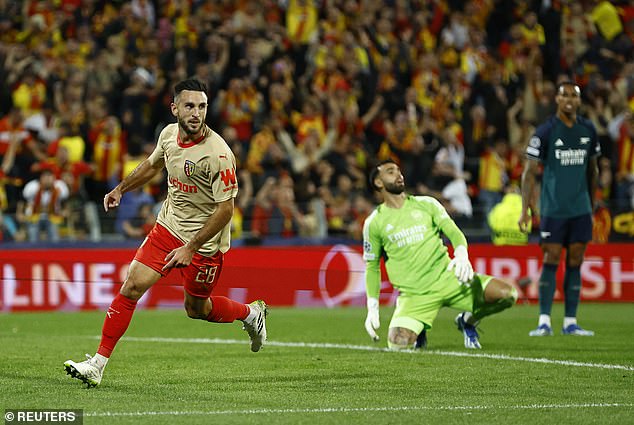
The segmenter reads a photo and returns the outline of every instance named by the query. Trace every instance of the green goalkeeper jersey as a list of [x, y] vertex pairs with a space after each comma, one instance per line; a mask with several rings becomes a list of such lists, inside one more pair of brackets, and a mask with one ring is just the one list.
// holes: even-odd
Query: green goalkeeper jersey
[[432, 197], [409, 195], [406, 199], [402, 207], [398, 209], [391, 208], [382, 203], [365, 220], [363, 231], [364, 258], [366, 262], [366, 288], [368, 297], [378, 298], [380, 290], [380, 258], [384, 255], [387, 273], [391, 284], [401, 292], [406, 294], [419, 295], [435, 290], [435, 285], [443, 285], [444, 279], [454, 274], [447, 271], [450, 259], [440, 233], [448, 237], [454, 248], [460, 245], [468, 246], [465, 237], [440, 203]]

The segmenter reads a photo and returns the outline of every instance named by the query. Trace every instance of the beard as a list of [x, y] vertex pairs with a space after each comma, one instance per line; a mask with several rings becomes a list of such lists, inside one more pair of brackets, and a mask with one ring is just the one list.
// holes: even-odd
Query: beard
[[388, 193], [395, 194], [400, 194], [404, 192], [405, 188], [405, 187], [404, 183], [385, 183], [384, 185], [385, 189]]
[[196, 127], [193, 127], [193, 124], [189, 124], [186, 120], [179, 118], [178, 117], [178, 122], [180, 127], [189, 135], [195, 135], [201, 130], [203, 123], [201, 120], [199, 123]]

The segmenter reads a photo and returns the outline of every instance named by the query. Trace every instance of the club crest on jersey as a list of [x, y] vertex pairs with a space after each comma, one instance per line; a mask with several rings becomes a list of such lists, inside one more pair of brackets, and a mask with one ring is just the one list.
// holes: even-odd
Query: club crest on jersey
[[184, 174], [185, 172], [186, 176], [191, 177], [194, 173], [196, 168], [196, 164], [193, 162], [189, 160], [185, 160], [184, 167]]

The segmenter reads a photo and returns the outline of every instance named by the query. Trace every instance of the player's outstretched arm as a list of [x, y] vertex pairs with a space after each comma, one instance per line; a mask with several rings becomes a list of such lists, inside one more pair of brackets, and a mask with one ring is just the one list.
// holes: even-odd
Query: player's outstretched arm
[[104, 198], [104, 208], [107, 212], [110, 208], [114, 208], [119, 205], [122, 195], [127, 192], [135, 189], [150, 181], [163, 166], [161, 162], [152, 165], [148, 159], [147, 159], [142, 162], [111, 191]]

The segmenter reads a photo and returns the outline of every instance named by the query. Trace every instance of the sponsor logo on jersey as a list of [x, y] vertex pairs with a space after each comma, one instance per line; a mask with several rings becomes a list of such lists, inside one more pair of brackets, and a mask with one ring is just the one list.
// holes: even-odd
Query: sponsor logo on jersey
[[394, 226], [392, 224], [388, 224], [386, 227], [386, 232], [388, 232], [392, 230], [393, 230]]
[[531, 138], [529, 142], [529, 146], [536, 148], [539, 148], [541, 145], [541, 140], [537, 137], [535, 136]]
[[224, 192], [231, 190], [237, 187], [237, 182], [236, 178], [235, 169], [231, 168], [232, 169], [227, 169], [223, 171], [220, 171], [220, 178], [223, 183], [225, 187]]
[[581, 137], [580, 140], [580, 144], [586, 144], [590, 142], [590, 138], [588, 137]]
[[192, 185], [181, 182], [178, 178], [174, 177], [170, 177], [169, 180], [170, 184], [177, 189], [184, 192], [189, 193], [197, 193], [198, 189], [196, 185]]
[[543, 231], [541, 231], [540, 234], [542, 238], [547, 238], [551, 236], [551, 232]]
[[416, 225], [400, 230], [393, 234], [387, 236], [389, 241], [393, 243], [398, 247], [404, 247], [404, 246], [423, 241], [425, 236], [425, 232], [427, 231], [427, 227], [424, 225]]
[[584, 165], [587, 155], [587, 151], [584, 149], [565, 149], [567, 150], [559, 149], [555, 149], [555, 158], [560, 161], [560, 165], [565, 166]]
[[553, 144], [556, 146], [563, 146], [564, 144], [564, 143], [561, 139], [557, 139], [557, 141]]
[[184, 171], [187, 176], [190, 177], [194, 174], [196, 168], [196, 164], [193, 162], [189, 160], [185, 160], [184, 167]]
[[372, 251], [372, 243], [367, 240], [363, 242], [363, 258], [366, 260], [371, 261], [375, 260], [376, 256], [375, 255]]
[[417, 219], [421, 219], [422, 217], [422, 212], [417, 210], [415, 210], [411, 212], [411, 214], [412, 218]]

